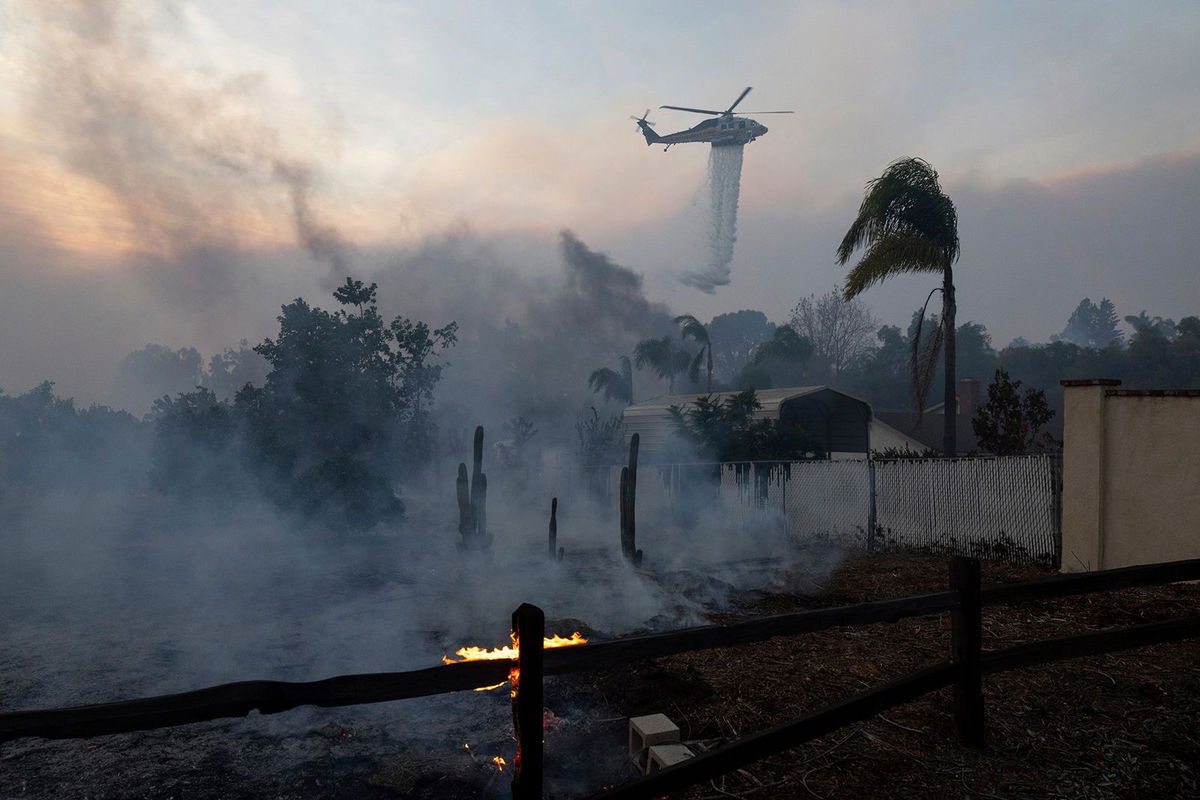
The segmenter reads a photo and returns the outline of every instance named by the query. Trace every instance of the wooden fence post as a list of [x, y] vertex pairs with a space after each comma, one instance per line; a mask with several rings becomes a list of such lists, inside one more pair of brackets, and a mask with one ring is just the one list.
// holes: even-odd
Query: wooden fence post
[[518, 653], [516, 672], [511, 676], [514, 731], [517, 747], [512, 784], [512, 797], [516, 800], [541, 800], [543, 784], [543, 720], [544, 706], [543, 667], [543, 641], [545, 630], [544, 612], [534, 605], [523, 603], [512, 615], [512, 628], [517, 637]]
[[640, 439], [640, 434], [635, 433], [630, 437], [628, 465], [622, 469], [620, 485], [620, 511], [622, 554], [636, 567], [641, 565], [642, 553], [636, 547], [636, 505], [638, 458]]
[[954, 692], [956, 725], [962, 742], [969, 747], [982, 748], [985, 743], [985, 718], [981, 666], [982, 632], [980, 582], [980, 563], [978, 559], [956, 556], [950, 561], [950, 587], [959, 593], [960, 606], [951, 612], [952, 635], [951, 660], [959, 670]]

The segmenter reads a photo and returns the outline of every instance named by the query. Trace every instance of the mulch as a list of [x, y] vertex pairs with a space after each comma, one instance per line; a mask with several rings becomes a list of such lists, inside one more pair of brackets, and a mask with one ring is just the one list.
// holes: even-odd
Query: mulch
[[[985, 678], [987, 747], [980, 752], [962, 746], [955, 734], [948, 688], [691, 789], [682, 798], [1045, 798], [1200, 797], [1200, 639], [1010, 671]], [[623, 716], [664, 712], [680, 726], [684, 740], [734, 738], [775, 725], [946, 658], [949, 645], [949, 617], [942, 615], [864, 627], [835, 629], [722, 650], [687, 653], [579, 678]], [[1200, 585], [1177, 584], [994, 607], [984, 610], [984, 649], [997, 649], [1025, 642], [1199, 614]], [[948, 587], [946, 558], [891, 555], [848, 558], [816, 591], [770, 594], [747, 603], [737, 615], [714, 615], [714, 621], [939, 591]], [[1035, 568], [984, 562], [984, 584], [1021, 580], [1045, 573]]]

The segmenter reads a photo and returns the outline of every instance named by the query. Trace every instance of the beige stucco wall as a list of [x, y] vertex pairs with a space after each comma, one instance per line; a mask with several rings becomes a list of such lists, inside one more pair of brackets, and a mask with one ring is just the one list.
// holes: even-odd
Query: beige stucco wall
[[1063, 537], [1062, 569], [1068, 571], [1103, 569], [1200, 557], [1200, 392], [1121, 391], [1116, 381], [1065, 381], [1062, 523]]

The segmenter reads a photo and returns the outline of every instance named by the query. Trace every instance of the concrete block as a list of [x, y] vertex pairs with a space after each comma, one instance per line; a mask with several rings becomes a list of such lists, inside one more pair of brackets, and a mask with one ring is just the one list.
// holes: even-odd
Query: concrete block
[[663, 768], [671, 766], [691, 758], [694, 754], [688, 746], [680, 743], [653, 745], [649, 747], [647, 763], [646, 774], [651, 774]]
[[654, 714], [630, 718], [629, 723], [629, 750], [631, 758], [636, 759], [644, 749], [653, 745], [676, 743], [680, 741], [680, 729], [665, 714]]

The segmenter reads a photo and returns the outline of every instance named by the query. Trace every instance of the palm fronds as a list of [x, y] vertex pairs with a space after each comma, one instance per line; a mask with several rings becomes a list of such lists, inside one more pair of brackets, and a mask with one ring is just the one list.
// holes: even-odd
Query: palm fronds
[[632, 403], [632, 366], [627, 356], [621, 356], [619, 360], [621, 368], [619, 372], [610, 368], [604, 367], [594, 370], [589, 377], [588, 382], [589, 387], [595, 392], [603, 392], [605, 399]]
[[921, 235], [907, 231], [897, 231], [871, 243], [859, 263], [848, 272], [844, 288], [844, 299], [850, 300], [875, 284], [897, 274], [912, 272], [943, 272], [943, 266], [940, 262], [941, 253], [937, 245]]
[[692, 315], [687, 314], [677, 316], [672, 321], [680, 327], [681, 338], [685, 339], [690, 338], [694, 339], [698, 344], [707, 345], [709, 341], [709, 335], [706, 327], [701, 323]]
[[701, 347], [688, 369], [689, 379], [694, 383], [698, 383], [701, 364], [707, 359], [707, 391], [712, 392], [712, 345], [707, 328], [692, 315], [686, 314], [674, 317], [673, 322], [680, 326], [681, 339], [685, 340], [690, 338], [697, 342]]
[[890, 275], [902, 272], [944, 270], [958, 258], [957, 214], [953, 202], [940, 189], [937, 172], [924, 159], [906, 158], [892, 162], [880, 177], [869, 182], [858, 214], [837, 249], [838, 262], [844, 265], [858, 248], [866, 246], [867, 252], [848, 277], [845, 292], [848, 299]]

